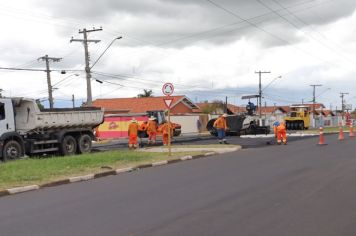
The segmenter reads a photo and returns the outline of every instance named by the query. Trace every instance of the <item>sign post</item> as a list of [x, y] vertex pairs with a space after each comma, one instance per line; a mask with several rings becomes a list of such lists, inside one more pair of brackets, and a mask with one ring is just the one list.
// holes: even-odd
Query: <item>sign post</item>
[[165, 83], [162, 88], [162, 93], [167, 96], [164, 98], [163, 99], [166, 106], [168, 110], [168, 151], [170, 157], [171, 155], [171, 127], [170, 114], [170, 110], [173, 100], [174, 99], [169, 96], [172, 95], [174, 90], [174, 87], [172, 83]]

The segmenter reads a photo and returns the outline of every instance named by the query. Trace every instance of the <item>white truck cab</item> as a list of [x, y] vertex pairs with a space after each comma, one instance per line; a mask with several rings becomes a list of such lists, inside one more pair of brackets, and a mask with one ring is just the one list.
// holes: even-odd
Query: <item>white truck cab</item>
[[11, 99], [1, 99], [0, 97], [0, 136], [5, 133], [10, 132], [14, 132], [15, 130], [15, 125], [14, 114], [13, 105]]

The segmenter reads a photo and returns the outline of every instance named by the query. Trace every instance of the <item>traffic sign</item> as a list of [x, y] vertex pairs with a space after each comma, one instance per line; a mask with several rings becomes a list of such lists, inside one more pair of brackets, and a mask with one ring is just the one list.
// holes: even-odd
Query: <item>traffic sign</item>
[[173, 98], [168, 97], [164, 97], [166, 98], [163, 98], [165, 104], [168, 109], [170, 109], [173, 101]]
[[162, 91], [164, 95], [169, 96], [173, 94], [174, 88], [173, 84], [171, 83], [165, 83], [162, 88]]

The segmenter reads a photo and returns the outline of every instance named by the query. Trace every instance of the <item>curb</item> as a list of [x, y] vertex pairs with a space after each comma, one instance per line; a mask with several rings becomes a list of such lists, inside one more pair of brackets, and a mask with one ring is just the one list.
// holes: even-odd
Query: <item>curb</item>
[[0, 191], [0, 197], [22, 193], [30, 191], [38, 190], [43, 188], [52, 187], [73, 183], [85, 181], [113, 175], [117, 175], [130, 172], [135, 171], [142, 169], [154, 167], [176, 163], [186, 161], [209, 157], [215, 155], [236, 151], [242, 149], [240, 147], [233, 150], [221, 153], [217, 152], [208, 152], [208, 153], [191, 156], [184, 156], [177, 159], [155, 162], [148, 164], [144, 164], [132, 167], [123, 168], [109, 171], [102, 172], [94, 174], [90, 174], [82, 176], [69, 177], [68, 179], [59, 180], [47, 183], [40, 185], [32, 185], [12, 188]]

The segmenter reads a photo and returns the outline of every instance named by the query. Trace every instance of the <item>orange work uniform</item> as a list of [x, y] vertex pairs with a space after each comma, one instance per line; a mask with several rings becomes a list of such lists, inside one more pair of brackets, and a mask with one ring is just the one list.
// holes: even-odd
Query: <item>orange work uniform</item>
[[130, 123], [128, 128], [129, 142], [129, 148], [136, 148], [137, 146], [137, 138], [139, 126], [138, 125], [136, 122], [131, 122], [133, 123]]
[[226, 130], [227, 128], [226, 118], [224, 117], [220, 117], [217, 119], [216, 120], [213, 125], [216, 129], [222, 129]]
[[287, 143], [286, 126], [284, 122], [281, 122], [279, 125], [274, 127], [274, 132], [276, 135], [278, 145], [279, 143], [280, 145], [283, 140], [284, 145], [285, 144]]
[[154, 120], [149, 120], [147, 126], [147, 133], [149, 137], [148, 138], [148, 143], [151, 144], [149, 143], [155, 144], [156, 140], [157, 130], [157, 122]]
[[168, 139], [169, 132], [171, 135], [172, 133], [172, 125], [168, 124], [169, 123], [164, 123], [161, 128], [162, 129], [162, 133], [163, 145], [168, 145], [169, 140]]
[[141, 124], [139, 127], [139, 136], [140, 138], [144, 138], [145, 136], [145, 135], [147, 128], [147, 123], [146, 121], [142, 123]]
[[217, 119], [216, 120], [213, 125], [216, 128], [219, 141], [219, 143], [227, 143], [225, 138], [226, 136], [226, 130], [228, 129], [226, 119], [224, 116], [222, 116]]

